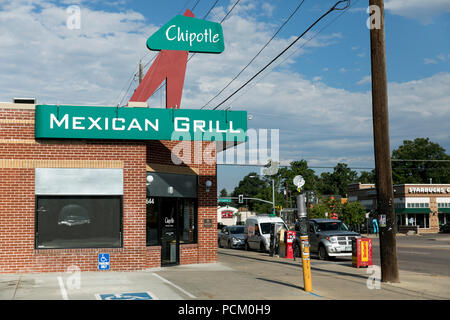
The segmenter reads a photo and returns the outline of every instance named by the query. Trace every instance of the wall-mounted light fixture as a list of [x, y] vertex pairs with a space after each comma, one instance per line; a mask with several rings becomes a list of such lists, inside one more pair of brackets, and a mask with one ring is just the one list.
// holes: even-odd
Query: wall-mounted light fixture
[[209, 192], [212, 185], [212, 181], [208, 180], [205, 182], [206, 190], [206, 192]]
[[148, 175], [146, 179], [147, 181], [146, 185], [148, 186], [153, 182], [154, 178], [153, 176], [149, 175]]
[[169, 186], [168, 188], [168, 192], [169, 194], [173, 194], [174, 191], [172, 186]]

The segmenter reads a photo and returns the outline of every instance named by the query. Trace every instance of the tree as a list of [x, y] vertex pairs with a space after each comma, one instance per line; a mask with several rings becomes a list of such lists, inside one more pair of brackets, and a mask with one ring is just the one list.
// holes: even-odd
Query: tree
[[296, 202], [296, 196], [299, 194], [297, 186], [294, 185], [293, 182], [294, 177], [300, 175], [305, 179], [305, 185], [301, 188], [304, 190], [316, 191], [318, 178], [313, 170], [308, 168], [307, 161], [305, 160], [301, 160], [299, 161], [292, 161], [289, 167], [280, 168], [277, 175], [280, 179], [279, 184], [280, 189], [286, 190], [285, 198], [285, 202], [291, 202], [291, 205]]
[[369, 172], [367, 171], [362, 171], [361, 170], [360, 175], [357, 180], [357, 181], [363, 184], [375, 184], [375, 171], [374, 169]]
[[226, 188], [223, 188], [220, 192], [220, 197], [227, 197], [228, 195]]
[[349, 226], [351, 226], [355, 227], [360, 225], [360, 224], [364, 222], [365, 218], [366, 210], [360, 203], [361, 202], [347, 202], [342, 208], [342, 212], [341, 217], [342, 221]]
[[[450, 183], [450, 161], [445, 161], [441, 162], [437, 161], [407, 161], [410, 160], [450, 160], [450, 156], [446, 154], [446, 150], [438, 144], [430, 141], [429, 138], [417, 138], [413, 141], [409, 140], [402, 141], [404, 143], [392, 152], [392, 169], [393, 181], [395, 184], [416, 183], [430, 183], [430, 178], [435, 183]], [[394, 161], [396, 160], [407, 160], [405, 161]]]
[[320, 203], [313, 205], [309, 210], [309, 217], [310, 219], [319, 218], [327, 218], [326, 213], [329, 213], [330, 209], [329, 208], [326, 204]]
[[[237, 197], [241, 194], [247, 197], [254, 197], [256, 198], [259, 193], [263, 190], [268, 187], [266, 181], [262, 180], [255, 172], [251, 172], [241, 180], [237, 186], [232, 193], [232, 197]], [[255, 209], [255, 201], [248, 201], [248, 207], [251, 211]]]
[[344, 163], [338, 163], [334, 168], [332, 173], [325, 172], [321, 174], [319, 182], [319, 193], [326, 195], [341, 195], [342, 197], [346, 197], [347, 191], [347, 185], [357, 181], [357, 172], [352, 170]]

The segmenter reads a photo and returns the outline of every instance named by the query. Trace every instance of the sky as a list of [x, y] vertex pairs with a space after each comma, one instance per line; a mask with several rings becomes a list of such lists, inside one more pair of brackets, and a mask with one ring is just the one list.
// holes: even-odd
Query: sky
[[[140, 60], [148, 68], [156, 53], [146, 49], [146, 39], [177, 14], [181, 14], [189, 7], [197, 18], [204, 18], [216, 0], [128, 1], [104, 1], [0, 0], [0, 101], [9, 102], [14, 97], [35, 97], [39, 104], [112, 105], [125, 104], [138, 84], [135, 75]], [[327, 169], [317, 167], [332, 167], [343, 161], [353, 168], [374, 168], [372, 121], [370, 49], [367, 6], [368, 0], [352, 0], [349, 10], [332, 12], [251, 83], [225, 103], [224, 107], [234, 110], [246, 110], [251, 117], [247, 127], [257, 130], [279, 130], [279, 159], [283, 165], [302, 158], [319, 173]], [[385, 0], [386, 14], [386, 44], [391, 150], [397, 148], [405, 140], [427, 137], [444, 147], [450, 153], [450, 0]], [[226, 50], [221, 54], [196, 54], [188, 61], [181, 108], [200, 109], [234, 78], [267, 42], [301, 1], [287, 0], [241, 0], [222, 24]], [[277, 55], [337, 1], [305, 0], [299, 10], [256, 59], [228, 88], [204, 108], [214, 108]], [[231, 192], [242, 177], [252, 171], [260, 172], [258, 167], [218, 165], [218, 190], [225, 188]], [[205, 19], [220, 22], [237, 0], [220, 0]], [[72, 5], [80, 9], [80, 28], [68, 28], [68, 20], [73, 16]], [[162, 107], [165, 90], [159, 90], [149, 101], [150, 107]]]

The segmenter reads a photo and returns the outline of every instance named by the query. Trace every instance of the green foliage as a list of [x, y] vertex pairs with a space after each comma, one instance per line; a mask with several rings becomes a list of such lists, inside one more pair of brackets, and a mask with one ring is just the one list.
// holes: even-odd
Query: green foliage
[[[410, 161], [392, 161], [393, 181], [395, 184], [414, 183], [430, 183], [430, 178], [435, 183], [450, 183], [450, 162]], [[413, 141], [405, 140], [400, 147], [392, 151], [392, 160], [450, 160], [450, 156], [446, 154], [445, 149], [438, 144], [430, 141], [429, 138], [417, 138]]]
[[227, 191], [224, 187], [220, 192], [220, 197], [227, 197], [228, 195]]
[[347, 202], [342, 208], [341, 220], [346, 224], [349, 226], [356, 226], [361, 224], [365, 219], [366, 210], [365, 209], [360, 203], [361, 202]]
[[320, 203], [319, 204], [315, 204], [312, 208], [309, 209], [309, 217], [310, 219], [319, 218], [326, 218], [326, 213], [329, 212], [329, 208], [326, 204]]
[[375, 184], [375, 171], [374, 169], [369, 172], [365, 171], [361, 171], [360, 174], [359, 179], [358, 177], [357, 181], [363, 184]]
[[318, 190], [321, 194], [336, 195], [341, 195], [342, 197], [346, 197], [347, 191], [347, 185], [351, 183], [357, 182], [357, 172], [352, 170], [344, 163], [338, 163], [334, 168], [333, 173], [326, 172], [322, 173], [320, 177], [319, 183]]

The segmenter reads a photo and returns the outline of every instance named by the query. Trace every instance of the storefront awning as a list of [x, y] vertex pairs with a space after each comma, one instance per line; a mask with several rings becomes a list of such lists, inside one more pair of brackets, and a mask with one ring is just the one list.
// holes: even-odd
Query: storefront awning
[[429, 213], [431, 212], [430, 208], [395, 208], [395, 213], [398, 214], [418, 214]]

